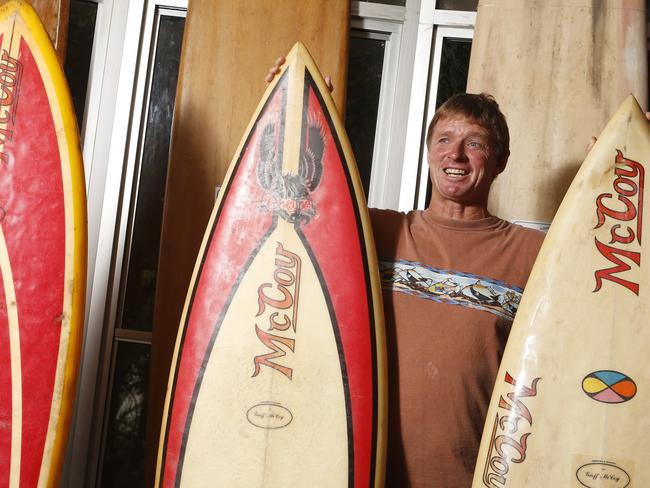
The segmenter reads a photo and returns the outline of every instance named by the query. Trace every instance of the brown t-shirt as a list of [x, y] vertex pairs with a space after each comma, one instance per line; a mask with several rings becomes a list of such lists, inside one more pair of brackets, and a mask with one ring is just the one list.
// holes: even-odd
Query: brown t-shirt
[[407, 214], [384, 210], [371, 210], [371, 217], [379, 257], [385, 308], [389, 375], [389, 415], [387, 487], [405, 488], [412, 487], [470, 488], [484, 420], [502, 353], [521, 294], [544, 236], [541, 232], [524, 228], [494, 217], [471, 221], [460, 221], [436, 217], [430, 210], [411, 212]]

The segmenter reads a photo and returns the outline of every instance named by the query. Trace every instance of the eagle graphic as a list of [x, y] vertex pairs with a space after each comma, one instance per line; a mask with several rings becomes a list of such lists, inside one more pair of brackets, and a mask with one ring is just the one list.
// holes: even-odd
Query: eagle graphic
[[270, 207], [273, 212], [292, 224], [307, 224], [316, 214], [316, 209], [310, 194], [317, 188], [321, 181], [323, 172], [323, 158], [325, 147], [325, 138], [321, 122], [315, 117], [310, 116], [307, 121], [307, 125], [300, 154], [298, 173], [282, 173], [282, 158], [278, 149], [278, 128], [275, 122], [268, 122], [262, 130], [259, 142], [259, 160], [257, 166], [257, 178], [260, 185], [270, 197], [271, 201]]

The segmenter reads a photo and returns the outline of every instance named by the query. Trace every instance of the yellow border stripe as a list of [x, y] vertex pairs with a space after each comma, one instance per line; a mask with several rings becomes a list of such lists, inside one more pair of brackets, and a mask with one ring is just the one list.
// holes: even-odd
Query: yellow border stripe
[[65, 245], [66, 261], [63, 312], [60, 342], [50, 417], [38, 486], [57, 486], [64, 458], [75, 396], [83, 329], [86, 281], [86, 220], [85, 183], [78, 131], [71, 99], [65, 78], [48, 35], [34, 10], [26, 1], [12, 0], [1, 7], [0, 16], [3, 20], [13, 15], [21, 28], [16, 32], [23, 36], [31, 49], [42, 76], [51, 106], [55, 127], [59, 128], [58, 137], [59, 152], [61, 156], [65, 209], [66, 241]]

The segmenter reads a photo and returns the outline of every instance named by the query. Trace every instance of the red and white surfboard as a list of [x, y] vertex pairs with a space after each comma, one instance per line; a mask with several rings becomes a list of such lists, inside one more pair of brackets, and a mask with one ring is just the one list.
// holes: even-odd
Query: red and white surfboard
[[303, 45], [299, 43], [290, 52], [282, 72], [266, 92], [233, 161], [206, 232], [181, 323], [168, 391], [158, 462], [156, 486], [227, 486], [231, 487], [304, 486], [358, 487], [383, 486], [385, 439], [385, 362], [382, 309], [375, 252], [362, 188], [347, 138], [324, 81]]
[[66, 82], [49, 39], [35, 12], [25, 1], [10, 1], [0, 8], [0, 363], [0, 486], [22, 487], [57, 486], [62, 465], [74, 400], [84, 314], [86, 259], [86, 237], [85, 188], [77, 128]]

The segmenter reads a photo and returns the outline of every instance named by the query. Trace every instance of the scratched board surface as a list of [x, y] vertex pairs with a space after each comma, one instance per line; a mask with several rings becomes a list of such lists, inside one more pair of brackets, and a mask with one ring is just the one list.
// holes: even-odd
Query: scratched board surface
[[85, 284], [85, 188], [76, 122], [66, 82], [49, 39], [37, 16], [27, 3], [11, 1], [0, 7], [0, 358], [0, 486], [23, 487], [56, 486], [64, 457], [74, 398], [82, 331]]
[[510, 130], [510, 164], [494, 183], [489, 196], [489, 210], [504, 219], [542, 224], [550, 223], [584, 157], [585, 140], [600, 132], [623, 99], [630, 93], [635, 93], [644, 107], [647, 102], [647, 61], [646, 0], [479, 0], [466, 90], [471, 93], [486, 92], [494, 96], [507, 118]]
[[647, 458], [650, 451], [650, 368], [648, 364], [648, 345], [650, 341], [650, 267], [648, 238], [642, 229], [649, 210], [645, 190], [645, 173], [650, 161], [650, 125], [631, 94], [610, 121], [587, 157], [564, 199], [541, 250], [528, 283], [506, 348], [488, 413], [472, 487], [569, 487], [614, 488], [650, 486], [650, 465]]
[[206, 232], [183, 315], [167, 396], [157, 471], [157, 486], [301, 487], [306, 486], [356, 487], [383, 486], [384, 445], [385, 391], [384, 339], [377, 266], [361, 184], [342, 125], [321, 76], [303, 45], [298, 42], [290, 52], [283, 70], [266, 92], [235, 156]]

